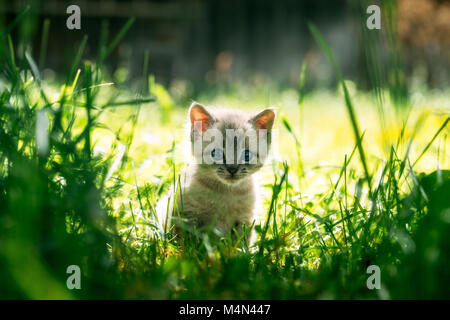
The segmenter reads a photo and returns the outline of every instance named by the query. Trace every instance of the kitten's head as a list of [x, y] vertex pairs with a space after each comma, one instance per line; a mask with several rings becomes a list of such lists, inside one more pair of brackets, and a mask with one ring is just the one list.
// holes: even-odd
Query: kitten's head
[[275, 111], [271, 107], [251, 116], [236, 110], [217, 110], [207, 109], [194, 101], [189, 109], [190, 131], [192, 151], [201, 173], [218, 179], [224, 183], [231, 185], [236, 184], [260, 169], [267, 158], [271, 142], [271, 132], [275, 117]]

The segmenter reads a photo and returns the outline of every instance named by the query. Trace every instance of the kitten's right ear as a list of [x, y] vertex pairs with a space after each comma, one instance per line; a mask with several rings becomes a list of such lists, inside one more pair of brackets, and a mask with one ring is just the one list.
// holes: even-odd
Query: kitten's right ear
[[193, 102], [190, 107], [188, 112], [189, 114], [191, 125], [192, 130], [199, 128], [203, 133], [212, 124], [213, 120], [213, 118], [203, 105], [196, 103], [198, 102]]
[[273, 108], [267, 108], [259, 113], [250, 120], [251, 123], [258, 129], [266, 129], [270, 131], [272, 128], [275, 118], [275, 109]]

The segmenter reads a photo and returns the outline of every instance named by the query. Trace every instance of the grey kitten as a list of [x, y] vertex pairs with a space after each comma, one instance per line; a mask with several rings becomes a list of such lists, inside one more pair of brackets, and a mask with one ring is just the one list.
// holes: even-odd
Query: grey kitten
[[249, 227], [253, 224], [257, 198], [256, 184], [253, 174], [261, 168], [266, 160], [271, 141], [271, 132], [275, 117], [274, 109], [266, 109], [254, 115], [248, 115], [240, 111], [226, 109], [222, 110], [208, 109], [194, 101], [190, 107], [189, 112], [191, 148], [194, 158], [183, 170], [180, 181], [182, 189], [177, 192], [177, 201], [174, 209], [173, 193], [159, 207], [159, 214], [164, 230], [170, 225], [171, 215], [176, 224], [184, 223], [189, 226], [198, 228], [205, 227], [211, 227], [226, 235], [234, 229], [240, 233], [244, 224]]

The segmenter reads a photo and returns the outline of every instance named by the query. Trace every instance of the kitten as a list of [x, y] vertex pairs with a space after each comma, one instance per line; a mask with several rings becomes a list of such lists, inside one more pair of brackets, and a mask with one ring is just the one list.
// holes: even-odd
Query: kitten
[[[275, 110], [270, 108], [251, 116], [239, 111], [231, 110], [212, 110], [194, 102], [188, 112], [189, 116], [191, 148], [194, 158], [184, 169], [180, 177], [181, 191], [177, 191], [177, 200], [174, 209], [173, 193], [165, 200], [166, 212], [163, 203], [158, 210], [164, 231], [170, 225], [171, 213], [173, 221], [182, 215], [184, 223], [188, 226], [199, 228], [204, 227], [212, 227], [226, 235], [234, 229], [240, 233], [244, 224], [249, 228], [253, 224], [257, 198], [257, 190], [254, 175], [263, 165], [270, 147], [271, 137], [271, 131], [275, 117]], [[179, 224], [181, 220], [177, 220], [174, 224]], [[169, 219], [164, 219], [165, 214]], [[180, 232], [175, 228], [176, 233]]]

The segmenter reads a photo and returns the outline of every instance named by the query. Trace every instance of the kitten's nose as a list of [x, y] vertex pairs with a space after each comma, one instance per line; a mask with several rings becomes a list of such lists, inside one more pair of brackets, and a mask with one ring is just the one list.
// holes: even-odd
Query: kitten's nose
[[226, 167], [227, 171], [231, 174], [233, 175], [234, 174], [238, 171], [238, 167]]

